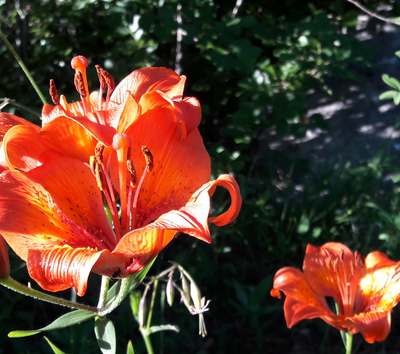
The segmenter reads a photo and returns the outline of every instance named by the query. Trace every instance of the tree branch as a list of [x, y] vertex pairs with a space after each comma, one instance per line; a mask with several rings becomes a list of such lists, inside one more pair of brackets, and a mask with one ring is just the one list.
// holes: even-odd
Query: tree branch
[[371, 11], [365, 7], [355, 0], [346, 0], [349, 2], [353, 4], [372, 17], [376, 18], [385, 22], [390, 23], [397, 25], [400, 25], [400, 21], [395, 21], [380, 15], [376, 13]]

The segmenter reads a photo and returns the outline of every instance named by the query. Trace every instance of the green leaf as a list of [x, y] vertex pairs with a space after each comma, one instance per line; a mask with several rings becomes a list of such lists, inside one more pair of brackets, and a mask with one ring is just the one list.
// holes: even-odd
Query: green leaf
[[388, 90], [390, 91], [383, 92], [379, 97], [380, 100], [390, 99], [394, 99], [397, 96], [398, 92], [399, 91], [392, 90]]
[[310, 224], [309, 219], [303, 214], [300, 219], [300, 222], [297, 229], [297, 233], [302, 234], [308, 232]]
[[143, 281], [148, 272], [154, 263], [157, 257], [155, 257], [144, 269], [137, 273], [133, 275], [132, 283], [130, 288], [130, 292], [131, 291], [138, 287]]
[[178, 327], [174, 325], [162, 325], [158, 326], [152, 326], [148, 329], [148, 333], [150, 334], [161, 331], [171, 330], [176, 332], [179, 333], [179, 327]]
[[45, 339], [48, 343], [55, 354], [66, 354], [58, 348], [46, 337], [44, 337]]
[[107, 354], [116, 354], [116, 339], [115, 328], [111, 320], [105, 318], [97, 317], [95, 321], [95, 327], [94, 327], [97, 340], [102, 353]]
[[400, 92], [398, 92], [396, 96], [395, 96], [393, 100], [396, 105], [398, 105], [400, 102]]
[[400, 84], [397, 79], [389, 77], [387, 74], [383, 74], [382, 76], [382, 80], [388, 85], [394, 88], [399, 91], [400, 91]]
[[134, 351], [133, 346], [131, 340], [129, 340], [127, 348], [127, 350], [126, 354], [134, 354]]
[[130, 303], [132, 311], [134, 317], [138, 322], [138, 317], [140, 301], [142, 296], [140, 292], [138, 291], [131, 291], [130, 296]]
[[82, 310], [77, 310], [66, 314], [60, 317], [47, 326], [36, 330], [29, 330], [14, 331], [9, 333], [7, 337], [14, 338], [25, 337], [34, 335], [44, 331], [49, 331], [69, 327], [76, 324], [84, 322], [95, 317], [96, 314], [88, 311]]
[[400, 57], [400, 51], [396, 51], [395, 54], [396, 56]]
[[397, 174], [392, 177], [392, 181], [395, 183], [399, 182], [400, 180], [400, 173]]

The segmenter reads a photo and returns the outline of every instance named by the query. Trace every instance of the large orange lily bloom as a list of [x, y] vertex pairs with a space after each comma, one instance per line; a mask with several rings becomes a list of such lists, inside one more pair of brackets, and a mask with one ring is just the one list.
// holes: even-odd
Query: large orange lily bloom
[[[400, 262], [390, 261], [385, 254], [377, 251], [370, 253], [365, 259], [357, 253], [353, 254], [347, 247], [339, 243], [327, 243], [320, 247], [308, 245], [303, 265], [303, 272], [291, 267], [282, 268], [275, 275], [273, 288], [270, 295], [281, 298], [280, 290], [286, 295], [284, 307], [286, 321], [289, 328], [304, 319], [311, 319], [319, 317], [329, 324], [342, 331], [352, 334], [360, 332], [367, 342], [381, 341], [386, 338], [390, 330], [392, 308], [400, 301]], [[327, 304], [326, 297], [332, 297], [339, 306], [340, 314], [334, 314]]]
[[[16, 253], [27, 262], [29, 274], [44, 290], [57, 291], [75, 287], [79, 296], [85, 293], [90, 272], [121, 279], [142, 270], [180, 231], [207, 242], [211, 242], [208, 221], [220, 226], [232, 222], [237, 216], [242, 202], [238, 185], [230, 175], [223, 175], [210, 183], [210, 161], [197, 127], [200, 121], [200, 106], [195, 98], [182, 99], [184, 80], [170, 70], [162, 68], [145, 68], [131, 74], [103, 101], [99, 94], [88, 95], [86, 74], [82, 74], [85, 61], [79, 56], [72, 63], [77, 72], [75, 82], [82, 98], [80, 102], [67, 104], [65, 98], [59, 99], [53, 87], [52, 96], [57, 106], [44, 106], [42, 129], [21, 124], [6, 131], [0, 153], [0, 161], [9, 168], [0, 175], [0, 232]], [[214, 218], [209, 218], [210, 197], [218, 185], [226, 187], [231, 195], [232, 203], [228, 211]], [[99, 77], [110, 80], [110, 76], [99, 69]], [[107, 206], [112, 223], [110, 223], [103, 205]], [[108, 86], [112, 92], [112, 83], [107, 85], [101, 81], [101, 88]]]

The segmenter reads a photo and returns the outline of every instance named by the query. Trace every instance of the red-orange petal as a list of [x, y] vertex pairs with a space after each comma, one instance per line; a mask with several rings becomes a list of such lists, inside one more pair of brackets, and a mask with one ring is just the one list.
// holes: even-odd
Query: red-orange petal
[[24, 119], [14, 115], [4, 112], [0, 112], [0, 141], [3, 141], [4, 136], [8, 130], [14, 126], [19, 125], [24, 125], [37, 127], [34, 124]]
[[112, 254], [118, 257], [122, 257], [123, 256], [132, 259], [132, 263], [128, 267], [127, 271], [130, 273], [134, 273], [139, 271], [145, 267], [174, 237], [178, 232], [174, 230], [165, 230], [167, 229], [145, 227], [145, 228], [135, 230], [125, 235], [118, 244]]
[[138, 101], [142, 95], [148, 92], [158, 90], [167, 94], [171, 92], [173, 97], [182, 95], [183, 87], [184, 82], [173, 70], [161, 67], [141, 68], [133, 72], [122, 80], [113, 93], [111, 97], [111, 100], [121, 104], [126, 99], [128, 95], [131, 95]]
[[386, 311], [381, 311], [383, 312], [373, 311], [359, 314], [347, 319], [355, 324], [355, 328], [351, 332], [352, 334], [359, 332], [363, 335], [364, 339], [369, 343], [373, 343], [375, 341], [383, 341], [388, 335], [390, 331], [391, 321], [391, 311], [390, 310]]
[[341, 243], [329, 242], [320, 247], [315, 247], [311, 245], [307, 246], [303, 267], [304, 277], [309, 285], [313, 290], [316, 293], [323, 296], [336, 298], [340, 305], [341, 301], [339, 285], [334, 277], [332, 277], [332, 266], [331, 262], [339, 259], [343, 254], [343, 263], [347, 269], [347, 273], [350, 274], [350, 263], [354, 260], [354, 256], [350, 249]]
[[74, 286], [78, 295], [83, 296], [86, 291], [88, 278], [93, 266], [100, 256], [102, 252], [88, 248], [75, 248], [66, 245], [62, 246], [54, 246], [53, 248], [44, 250], [28, 250], [27, 265], [29, 275], [45, 290], [54, 292], [67, 289]]
[[389, 311], [400, 301], [400, 274], [399, 270], [400, 262], [396, 262], [391, 260], [384, 254], [378, 251], [369, 253], [365, 261], [366, 273], [360, 280], [359, 288], [357, 293], [355, 313], [363, 312], [376, 311], [382, 312]]
[[38, 159], [40, 155], [46, 151], [46, 147], [43, 142], [40, 136], [40, 128], [36, 126], [26, 125], [17, 125], [9, 130], [4, 137], [3, 143], [0, 150], [0, 160], [2, 165], [5, 164], [11, 169], [18, 169], [24, 171], [28, 171], [38, 166]]
[[209, 218], [208, 221], [213, 223], [219, 226], [223, 226], [228, 224], [234, 221], [237, 217], [241, 208], [242, 200], [239, 187], [236, 181], [232, 176], [224, 174], [219, 176], [217, 180], [212, 181], [208, 183], [210, 186], [209, 194], [211, 197], [215, 190], [216, 186], [220, 186], [224, 187], [229, 191], [231, 198], [231, 203], [230, 207], [228, 211], [216, 217]]
[[279, 270], [276, 274], [274, 280], [272, 296], [278, 296], [277, 291], [282, 291], [286, 296], [284, 307], [286, 321], [289, 328], [304, 319], [310, 319], [318, 317], [324, 318], [324, 316], [336, 316], [329, 310], [324, 297], [314, 293], [305, 280], [302, 272], [297, 269], [290, 267], [286, 267]]

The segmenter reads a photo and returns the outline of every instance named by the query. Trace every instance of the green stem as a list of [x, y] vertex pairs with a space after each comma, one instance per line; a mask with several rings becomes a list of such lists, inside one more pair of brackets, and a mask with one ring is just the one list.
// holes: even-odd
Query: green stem
[[109, 288], [109, 284], [110, 280], [108, 277], [104, 276], [102, 276], [101, 286], [100, 290], [98, 306], [96, 306], [100, 309], [104, 307], [105, 305], [107, 294]]
[[346, 333], [346, 354], [351, 354], [352, 349], [352, 345], [353, 335], [349, 333]]
[[155, 301], [156, 293], [157, 289], [159, 280], [157, 277], [154, 282], [153, 290], [152, 295], [149, 312], [148, 316], [147, 321], [146, 329], [148, 330], [150, 328], [152, 316]]
[[147, 352], [149, 354], [154, 354], [153, 348], [151, 343], [149, 335], [147, 329], [143, 328], [141, 328], [140, 331], [144, 340], [146, 346]]
[[102, 317], [110, 313], [121, 304], [124, 299], [128, 294], [130, 291], [133, 276], [132, 275], [127, 278], [124, 278], [121, 282], [121, 286], [117, 296], [113, 302], [107, 306], [103, 308], [99, 309], [98, 314], [101, 318]]
[[12, 278], [10, 277], [4, 279], [0, 279], [0, 284], [14, 291], [30, 297], [62, 306], [89, 311], [94, 313], [98, 313], [98, 309], [94, 307], [77, 303], [53, 296], [34, 289], [30, 287], [24, 285], [18, 282]]
[[0, 31], [0, 36], [3, 40], [8, 48], [11, 52], [18, 63], [21, 67], [39, 96], [43, 103], [43, 104], [47, 104], [46, 100], [36, 83], [23, 62], [10, 43], [5, 36], [1, 30]]
[[29, 108], [14, 101], [8, 98], [2, 98], [0, 101], [3, 101], [4, 106], [3, 106], [4, 108], [6, 104], [10, 104], [15, 106], [28, 112], [40, 118], [41, 116], [39, 113]]

